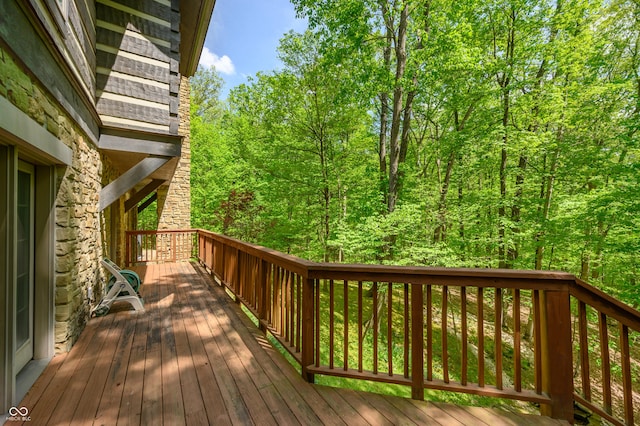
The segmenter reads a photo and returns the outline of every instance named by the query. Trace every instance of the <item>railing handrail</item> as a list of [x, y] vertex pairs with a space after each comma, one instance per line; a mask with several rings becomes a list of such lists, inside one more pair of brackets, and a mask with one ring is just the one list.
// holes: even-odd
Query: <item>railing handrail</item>
[[[491, 281], [491, 286], [518, 288], [511, 282], [519, 280], [527, 280], [538, 281], [547, 285], [552, 282], [561, 281], [572, 281], [577, 278], [572, 274], [560, 271], [520, 270], [508, 269], [472, 268], [458, 268], [365, 264], [331, 263], [313, 262], [299, 257], [262, 246], [246, 242], [214, 232], [201, 229], [195, 229], [191, 231], [213, 236], [233, 247], [245, 249], [249, 254], [264, 254], [264, 259], [275, 263], [283, 267], [293, 267], [305, 277], [317, 279], [329, 279], [337, 273], [358, 277], [373, 273], [379, 276], [377, 281], [385, 281], [384, 276], [388, 275], [419, 284], [427, 280], [431, 283], [438, 284], [437, 279], [452, 279], [461, 278]], [[478, 286], [477, 282], [473, 284], [455, 283], [459, 285]], [[496, 280], [504, 280], [504, 283]]]
[[125, 235], [134, 235], [138, 234], [143, 235], [166, 234], [180, 233], [197, 232], [198, 229], [178, 229], [156, 230], [129, 230], [125, 231]]
[[632, 307], [616, 299], [599, 289], [576, 277], [570, 288], [570, 294], [580, 300], [599, 309], [608, 316], [612, 317], [621, 323], [640, 332], [640, 312]]
[[196, 232], [206, 235], [213, 236], [219, 240], [223, 241], [231, 247], [244, 249], [248, 254], [257, 255], [261, 255], [262, 258], [284, 268], [289, 268], [293, 271], [305, 277], [308, 276], [308, 269], [315, 263], [293, 255], [287, 254], [276, 250], [242, 241], [237, 239], [213, 232], [197, 228]]
[[141, 234], [146, 235], [194, 232], [215, 237], [233, 247], [245, 249], [248, 254], [263, 254], [263, 259], [284, 267], [292, 267], [305, 278], [328, 279], [339, 273], [357, 277], [362, 277], [369, 274], [376, 274], [378, 279], [363, 279], [363, 281], [376, 281], [385, 282], [385, 275], [393, 275], [395, 281], [402, 280], [418, 284], [423, 283], [442, 284], [437, 280], [446, 280], [445, 285], [456, 279], [477, 279], [478, 283], [454, 282], [459, 286], [474, 286], [482, 285], [482, 281], [491, 281], [492, 287], [519, 288], [511, 282], [521, 280], [541, 282], [541, 289], [546, 289], [550, 282], [571, 281], [570, 294], [579, 299], [584, 298], [608, 310], [607, 315], [611, 316], [631, 327], [640, 329], [640, 311], [607, 294], [570, 273], [550, 270], [526, 270], [479, 268], [459, 268], [391, 265], [314, 262], [273, 249], [239, 240], [222, 234], [198, 228], [173, 230], [134, 230], [126, 231], [127, 235]]
[[437, 280], [447, 280], [443, 285], [451, 284], [450, 280], [461, 279], [477, 279], [479, 283], [454, 282], [459, 286], [482, 286], [482, 281], [491, 281], [492, 287], [519, 288], [513, 281], [525, 280], [542, 283], [540, 289], [546, 289], [550, 282], [567, 281], [574, 283], [570, 288], [571, 294], [576, 297], [585, 296], [604, 305], [613, 305], [610, 315], [620, 320], [629, 319], [629, 326], [640, 328], [640, 311], [614, 298], [570, 273], [551, 270], [529, 270], [478, 268], [460, 268], [347, 263], [315, 262], [259, 245], [250, 243], [211, 231], [198, 228], [174, 230], [138, 230], [126, 231], [127, 235], [140, 234], [147, 235], [167, 233], [181, 233], [192, 232], [212, 236], [232, 247], [244, 249], [249, 254], [263, 254], [263, 259], [284, 267], [292, 267], [301, 272], [304, 278], [328, 279], [337, 274], [346, 274], [352, 279], [370, 274], [377, 274], [377, 279], [363, 279], [363, 281], [373, 281], [386, 282], [385, 275], [393, 275], [395, 281], [405, 281], [419, 284], [423, 283], [442, 284]]

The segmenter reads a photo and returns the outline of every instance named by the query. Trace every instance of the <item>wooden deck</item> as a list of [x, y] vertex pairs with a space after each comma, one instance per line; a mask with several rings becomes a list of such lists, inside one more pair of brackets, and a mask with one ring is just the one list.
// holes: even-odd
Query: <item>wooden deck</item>
[[56, 356], [19, 405], [28, 408], [32, 424], [110, 425], [121, 424], [149, 425], [212, 424], [274, 424], [314, 424], [379, 425], [383, 424], [508, 425], [561, 424], [547, 417], [509, 413], [492, 409], [432, 403], [310, 384], [274, 349], [234, 302], [197, 267], [187, 263], [148, 265], [139, 270], [144, 282], [141, 292], [145, 300], [146, 314], [136, 314], [126, 305], [115, 305], [107, 316], [91, 320], [70, 353]]

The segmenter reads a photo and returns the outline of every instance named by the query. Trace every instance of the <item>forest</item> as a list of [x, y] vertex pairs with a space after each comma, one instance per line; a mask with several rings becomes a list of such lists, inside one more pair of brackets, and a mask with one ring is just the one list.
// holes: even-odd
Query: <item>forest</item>
[[284, 33], [279, 48], [282, 69], [262, 71], [221, 99], [222, 81], [214, 69], [201, 69], [191, 80], [192, 225], [316, 261], [431, 266], [560, 270], [572, 273], [636, 308], [640, 307], [640, 133], [640, 2], [633, 0], [464, 0], [292, 0], [298, 14], [309, 22], [306, 33]]

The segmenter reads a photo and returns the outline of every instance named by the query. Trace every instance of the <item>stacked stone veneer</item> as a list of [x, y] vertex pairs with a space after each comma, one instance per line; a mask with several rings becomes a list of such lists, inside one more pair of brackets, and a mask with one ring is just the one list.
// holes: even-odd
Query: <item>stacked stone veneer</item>
[[92, 287], [94, 295], [98, 295], [104, 278], [99, 261], [103, 254], [98, 205], [99, 194], [102, 186], [103, 172], [102, 159], [97, 147], [42, 86], [28, 74], [10, 52], [0, 47], [0, 94], [73, 150], [72, 166], [57, 169], [57, 194], [55, 206], [55, 332], [56, 352], [68, 351], [81, 332], [89, 316], [88, 288]]
[[190, 229], [191, 218], [190, 168], [190, 161], [191, 157], [190, 150], [190, 86], [188, 78], [181, 76], [179, 115], [180, 122], [179, 127], [179, 135], [183, 137], [181, 156], [178, 162], [173, 178], [168, 186], [162, 186], [158, 191], [158, 230], [181, 229]]
[[[179, 115], [180, 122], [179, 127], [179, 134], [183, 137], [181, 155], [172, 180], [169, 185], [160, 187], [158, 191], [158, 230], [166, 230], [187, 229], [191, 228], [191, 203], [190, 180], [190, 84], [188, 78], [181, 76]], [[175, 259], [188, 259], [191, 252], [191, 246], [187, 244], [178, 245], [179, 252], [175, 254]], [[171, 248], [163, 247], [158, 247], [158, 250], [166, 250]]]

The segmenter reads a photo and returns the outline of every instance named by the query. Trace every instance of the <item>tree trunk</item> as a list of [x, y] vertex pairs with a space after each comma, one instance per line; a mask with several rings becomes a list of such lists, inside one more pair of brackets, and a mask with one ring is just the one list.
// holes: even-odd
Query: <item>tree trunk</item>
[[500, 189], [500, 203], [498, 209], [498, 238], [499, 236], [498, 248], [499, 268], [506, 268], [507, 265], [505, 257], [507, 245], [506, 236], [506, 199], [507, 193], [506, 189], [507, 175], [506, 171], [508, 155], [507, 150], [508, 136], [507, 131], [509, 108], [509, 91], [505, 89], [503, 96], [503, 120], [502, 118], [503, 132], [501, 154], [501, 159], [499, 171]]
[[522, 153], [519, 160], [518, 173], [516, 177], [514, 199], [512, 207], [512, 212], [511, 216], [512, 228], [511, 230], [514, 236], [514, 242], [513, 246], [510, 246], [507, 252], [507, 267], [512, 269], [519, 256], [519, 241], [518, 241], [520, 230], [519, 224], [521, 219], [521, 208], [520, 204], [522, 198], [525, 175], [527, 164], [527, 157]]
[[456, 153], [452, 151], [449, 157], [445, 174], [444, 180], [441, 184], [440, 196], [438, 206], [438, 214], [437, 225], [434, 231], [434, 242], [443, 242], [446, 240], [447, 224], [447, 196]]
[[[549, 214], [554, 188], [555, 176], [559, 155], [559, 149], [555, 149], [548, 174], [543, 181], [541, 195], [544, 199], [541, 221], [545, 226], [549, 218]], [[543, 260], [545, 245], [538, 242], [544, 235], [544, 230], [537, 233], [536, 238], [538, 244], [536, 248], [535, 267], [536, 270], [541, 270]]]
[[[497, 73], [496, 78], [502, 94], [502, 120], [501, 120], [503, 135], [502, 135], [501, 158], [499, 173], [500, 185], [500, 202], [498, 210], [498, 255], [500, 268], [507, 268], [506, 253], [508, 245], [506, 232], [507, 228], [506, 203], [507, 205], [507, 169], [508, 153], [507, 149], [509, 142], [509, 124], [510, 110], [511, 90], [510, 86], [515, 48], [515, 34], [516, 12], [512, 5], [509, 15], [508, 31], [505, 49], [505, 68], [502, 73]], [[494, 34], [495, 58], [499, 57], [497, 50], [497, 41]]]
[[399, 186], [400, 142], [401, 121], [403, 114], [403, 101], [404, 95], [403, 82], [406, 66], [407, 55], [406, 51], [408, 16], [408, 5], [405, 1], [402, 7], [395, 46], [396, 65], [395, 78], [395, 85], [393, 97], [391, 129], [389, 145], [390, 149], [388, 194], [387, 211], [390, 213], [394, 211], [397, 201]]
[[[380, 110], [379, 153], [379, 175], [380, 187], [384, 194], [385, 206], [388, 201], [387, 199], [388, 195], [386, 183], [387, 177], [387, 168], [388, 124], [389, 102], [389, 96], [386, 90], [379, 94], [380, 102]], [[389, 69], [391, 65], [392, 33], [387, 25], [386, 32], [386, 41], [383, 54], [385, 69]]]

